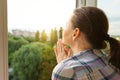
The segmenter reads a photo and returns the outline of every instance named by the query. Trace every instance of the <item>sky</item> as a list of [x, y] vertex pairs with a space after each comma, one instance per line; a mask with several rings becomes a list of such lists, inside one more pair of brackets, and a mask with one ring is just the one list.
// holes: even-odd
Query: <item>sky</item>
[[[38, 30], [40, 31], [44, 29], [48, 32], [49, 32], [51, 28], [58, 28], [62, 26], [63, 27], [67, 26], [66, 25], [66, 23], [70, 17], [72, 13], [75, 8], [75, 0], [8, 0], [8, 31], [10, 32], [14, 29], [18, 29], [23, 30], [32, 31], [34, 32]], [[98, 1], [97, 6], [98, 7], [104, 10], [108, 17], [110, 26], [109, 33], [109, 34], [114, 35], [120, 35], [120, 11], [119, 9], [120, 5], [120, 0], [96, 0]]]
[[66, 22], [69, 18], [71, 14], [75, 8], [75, 0], [8, 0], [8, 31], [11, 31], [13, 29], [19, 29], [23, 30], [32, 31], [40, 30], [40, 31], [44, 29], [47, 31], [50, 31], [52, 27], [53, 28], [56, 28], [54, 27], [58, 28], [62, 26], [63, 28], [66, 24]]
[[114, 35], [120, 35], [120, 8], [119, 10], [120, 6], [120, 0], [98, 0], [98, 5], [97, 5], [99, 9], [100, 7], [103, 11], [104, 9], [104, 11], [106, 14], [108, 18], [109, 22], [109, 34]]

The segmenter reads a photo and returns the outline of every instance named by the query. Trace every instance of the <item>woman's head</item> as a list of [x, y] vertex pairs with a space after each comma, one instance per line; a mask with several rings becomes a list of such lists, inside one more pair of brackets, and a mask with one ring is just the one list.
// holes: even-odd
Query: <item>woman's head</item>
[[93, 48], [100, 49], [105, 47], [105, 43], [104, 42], [106, 34], [107, 36], [108, 28], [108, 21], [106, 16], [103, 11], [97, 8], [93, 7], [84, 7], [76, 9], [75, 8], [74, 15], [71, 21], [73, 26], [73, 28], [79, 28], [81, 32], [83, 32], [85, 35], [86, 40], [90, 43]]
[[109, 37], [109, 35], [107, 34], [108, 33], [109, 24], [108, 24], [108, 21], [106, 16], [103, 11], [95, 7], [81, 7], [81, 8], [78, 8], [74, 10], [73, 14], [70, 20], [70, 19], [68, 24], [65, 30], [63, 31], [63, 40], [66, 44], [70, 45], [72, 47], [73, 45], [75, 46], [76, 44], [75, 43], [78, 42], [78, 45], [79, 43], [83, 43], [83, 44], [80, 44], [80, 45], [83, 45], [85, 47], [84, 45], [87, 45], [87, 44], [84, 44], [84, 43], [88, 43], [88, 45], [90, 45], [90, 47], [95, 49], [102, 49], [106, 47], [105, 41], [108, 41], [110, 43], [110, 60], [109, 60], [111, 62], [111, 64], [113, 64], [115, 66], [120, 69], [120, 59], [119, 56], [120, 56], [120, 44], [119, 41], [117, 41], [117, 40], [111, 37]]
[[[66, 29], [66, 33], [67, 32], [69, 31], [69, 32], [70, 33], [65, 35], [64, 34], [63, 32], [63, 37], [64, 39], [64, 36], [67, 37], [68, 37], [67, 42], [68, 41], [72, 39], [70, 38], [71, 36], [69, 37], [69, 34], [70, 34], [72, 34], [72, 32], [75, 32], [71, 29], [76, 30], [77, 28], [79, 29], [81, 33], [83, 33], [86, 39], [86, 40], [93, 48], [100, 49], [105, 47], [105, 43], [104, 42], [106, 34], [107, 36], [108, 28], [108, 21], [103, 11], [97, 8], [93, 7], [81, 7], [83, 8], [79, 8], [75, 9], [71, 18]], [[71, 30], [71, 32], [70, 31]]]

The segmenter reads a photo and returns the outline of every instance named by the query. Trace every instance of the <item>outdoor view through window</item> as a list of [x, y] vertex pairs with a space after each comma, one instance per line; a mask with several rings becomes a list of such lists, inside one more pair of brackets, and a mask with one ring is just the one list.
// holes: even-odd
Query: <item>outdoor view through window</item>
[[53, 67], [56, 65], [56, 61], [53, 50], [53, 45], [56, 43], [57, 39], [62, 37], [61, 33], [63, 28], [66, 24], [66, 23], [72, 12], [75, 7], [75, 0], [8, 0], [8, 46], [9, 52], [8, 50], [9, 68], [9, 80], [33, 80], [38, 80], [38, 78], [41, 80], [50, 80], [51, 75]]
[[[71, 14], [75, 8], [76, 4], [76, 0], [8, 0], [8, 6], [7, 4], [8, 10], [8, 52], [9, 76], [9, 80], [39, 80], [50, 80], [53, 67], [57, 64], [53, 49], [54, 44], [55, 45], [58, 38], [62, 38], [62, 32], [64, 28], [66, 25], [66, 23], [70, 17]], [[118, 39], [120, 39], [120, 28], [119, 30], [120, 24], [120, 12], [118, 9], [120, 6], [120, 1], [118, 0], [98, 0], [97, 4], [97, 8], [98, 7], [104, 10], [108, 17], [110, 24], [110, 29], [109, 34], [114, 37]]]

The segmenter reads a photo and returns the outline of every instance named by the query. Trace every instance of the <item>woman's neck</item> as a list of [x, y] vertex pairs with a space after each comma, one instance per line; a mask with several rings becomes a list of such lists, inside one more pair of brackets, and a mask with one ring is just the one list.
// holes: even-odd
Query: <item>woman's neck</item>
[[84, 50], [92, 49], [90, 48], [83, 48], [75, 49], [77, 48], [73, 49], [72, 49], [74, 54], [78, 53], [79, 52], [86, 51]]
[[73, 51], [74, 54], [82, 51], [87, 50], [92, 48], [90, 44], [88, 43], [83, 43], [77, 42], [79, 43], [75, 43], [75, 45], [71, 47]]

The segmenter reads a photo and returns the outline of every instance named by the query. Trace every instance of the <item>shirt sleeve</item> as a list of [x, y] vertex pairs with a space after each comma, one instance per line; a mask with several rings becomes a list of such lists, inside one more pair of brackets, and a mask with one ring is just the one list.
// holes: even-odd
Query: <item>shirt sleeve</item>
[[74, 72], [73, 68], [69, 67], [71, 66], [66, 66], [62, 64], [58, 64], [54, 69], [52, 75], [52, 80], [74, 80], [72, 79], [74, 75]]

